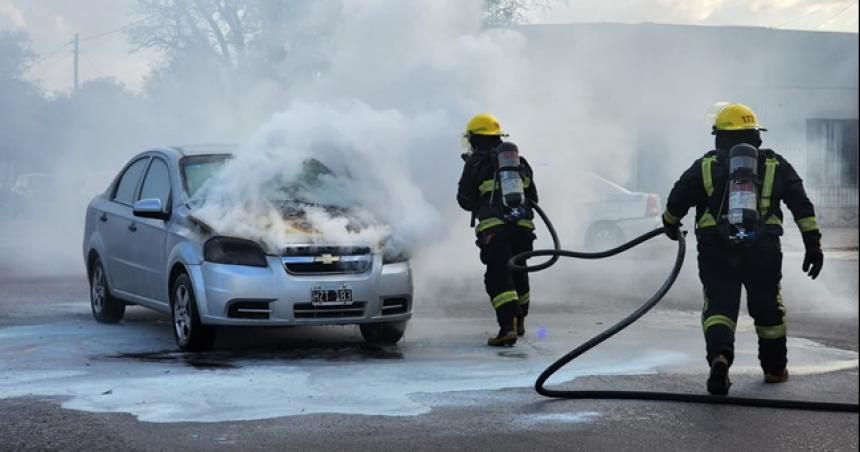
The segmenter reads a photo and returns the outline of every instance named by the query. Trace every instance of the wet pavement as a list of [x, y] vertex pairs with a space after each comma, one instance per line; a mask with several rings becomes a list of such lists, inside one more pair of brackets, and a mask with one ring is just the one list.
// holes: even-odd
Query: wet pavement
[[[215, 351], [197, 354], [176, 352], [166, 317], [142, 308], [130, 308], [122, 325], [99, 325], [90, 316], [84, 280], [71, 278], [9, 278], [0, 280], [0, 450], [305, 450], [310, 449], [395, 450], [762, 450], [857, 450], [858, 441], [857, 415], [633, 401], [564, 401], [541, 398], [530, 388], [538, 374], [556, 358], [628, 313], [628, 306], [545, 305], [536, 307], [525, 339], [512, 348], [491, 349], [481, 343], [495, 329], [491, 316], [478, 296], [462, 310], [421, 301], [404, 341], [390, 348], [364, 344], [356, 327], [221, 330]], [[705, 368], [698, 312], [684, 309], [660, 309], [561, 371], [550, 383], [570, 388], [663, 390], [702, 393]], [[793, 378], [787, 385], [763, 385], [757, 365], [754, 328], [746, 316], [739, 323], [737, 364], [733, 367], [733, 395], [856, 402], [858, 398], [857, 314], [800, 311], [790, 314], [790, 363]]]

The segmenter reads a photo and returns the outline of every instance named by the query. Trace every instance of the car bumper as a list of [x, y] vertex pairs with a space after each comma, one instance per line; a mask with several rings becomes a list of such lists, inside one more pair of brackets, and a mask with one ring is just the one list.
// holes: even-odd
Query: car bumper
[[[208, 325], [259, 326], [280, 326], [354, 324], [408, 320], [412, 312], [412, 282], [411, 269], [408, 262], [383, 264], [381, 256], [374, 255], [371, 270], [357, 274], [299, 275], [286, 272], [279, 258], [269, 256], [266, 268], [211, 263], [206, 262], [191, 269], [201, 322]], [[345, 285], [352, 289], [354, 301], [349, 305], [318, 306], [311, 303], [311, 292], [313, 288], [337, 289]]]

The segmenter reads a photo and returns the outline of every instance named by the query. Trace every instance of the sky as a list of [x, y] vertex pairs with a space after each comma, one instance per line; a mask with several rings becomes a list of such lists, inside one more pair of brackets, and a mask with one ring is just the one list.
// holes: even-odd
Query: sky
[[[0, 0], [0, 30], [19, 30], [29, 33], [34, 50], [43, 58], [30, 71], [31, 78], [38, 81], [47, 92], [61, 92], [70, 89], [73, 78], [72, 37], [79, 32], [81, 57], [79, 70], [81, 82], [101, 77], [113, 77], [133, 90], [140, 90], [146, 76], [157, 63], [158, 55], [153, 52], [133, 49], [121, 27], [136, 20], [134, 0]], [[530, 23], [583, 23], [596, 22], [641, 23], [645, 22], [696, 25], [733, 25], [823, 31], [858, 32], [858, 0], [612, 0], [548, 0], [549, 8], [540, 8], [529, 13]]]

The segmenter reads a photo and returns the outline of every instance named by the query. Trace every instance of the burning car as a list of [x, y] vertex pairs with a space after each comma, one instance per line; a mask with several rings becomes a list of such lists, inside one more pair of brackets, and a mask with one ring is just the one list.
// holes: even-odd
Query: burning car
[[[148, 150], [133, 157], [104, 192], [93, 198], [86, 211], [83, 253], [89, 278], [92, 314], [98, 322], [117, 323], [122, 319], [127, 305], [138, 305], [171, 315], [175, 341], [181, 350], [202, 351], [212, 347], [218, 327], [235, 326], [358, 325], [366, 341], [391, 345], [401, 339], [412, 313], [413, 286], [408, 255], [376, 243], [283, 243], [276, 247], [247, 237], [225, 235], [194, 215], [195, 203], [206, 184], [231, 158], [232, 146], [186, 146]], [[349, 216], [345, 209], [311, 205], [293, 197], [289, 187], [284, 187], [282, 199], [275, 199], [283, 216], [298, 230], [306, 229], [305, 210], [322, 207], [334, 216]], [[327, 168], [313, 160], [302, 174], [311, 177]]]

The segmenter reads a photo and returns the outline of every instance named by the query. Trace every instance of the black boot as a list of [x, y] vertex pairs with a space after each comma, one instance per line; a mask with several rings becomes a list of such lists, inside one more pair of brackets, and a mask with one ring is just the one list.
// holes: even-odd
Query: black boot
[[525, 327], [524, 325], [526, 316], [528, 315], [528, 311], [529, 305], [528, 303], [519, 305], [520, 311], [520, 315], [516, 317], [517, 321], [516, 326], [517, 335], [521, 337], [525, 335]]
[[781, 371], [772, 373], [765, 371], [764, 374], [764, 382], [769, 384], [778, 383], [782, 383], [788, 381], [789, 375], [787, 368], [785, 368]]
[[724, 396], [728, 394], [731, 383], [729, 379], [729, 360], [722, 355], [716, 355], [711, 362], [710, 376], [707, 381], [707, 389], [710, 394]]
[[497, 320], [500, 326], [498, 336], [488, 339], [487, 344], [494, 347], [507, 346], [513, 346], [517, 340], [517, 319], [520, 313], [518, 304], [514, 301], [505, 304], [496, 309]]

